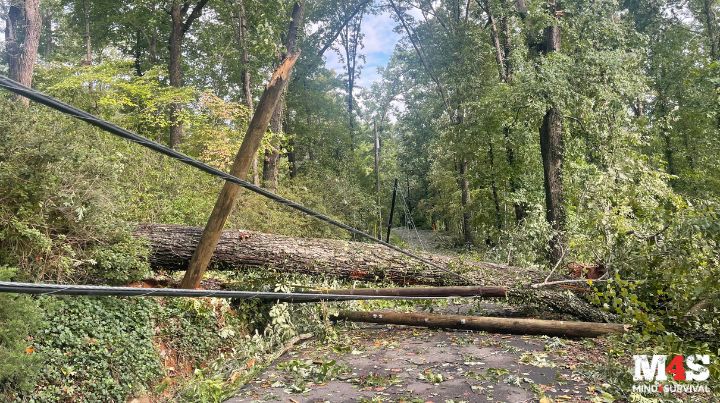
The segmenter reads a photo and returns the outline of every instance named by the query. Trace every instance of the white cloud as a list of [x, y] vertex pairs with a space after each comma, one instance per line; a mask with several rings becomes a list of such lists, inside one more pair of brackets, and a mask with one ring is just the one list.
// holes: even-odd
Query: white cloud
[[[373, 82], [380, 78], [376, 68], [386, 66], [396, 44], [401, 36], [393, 31], [396, 24], [392, 17], [387, 11], [383, 11], [381, 14], [364, 16], [361, 28], [364, 36], [363, 41], [364, 48], [359, 52], [366, 56], [366, 61], [363, 66], [360, 76], [356, 83], [360, 87], [369, 88]], [[337, 74], [341, 74], [345, 71], [345, 67], [338, 56], [334, 51], [329, 51], [325, 53], [326, 65], [329, 69], [334, 70]]]

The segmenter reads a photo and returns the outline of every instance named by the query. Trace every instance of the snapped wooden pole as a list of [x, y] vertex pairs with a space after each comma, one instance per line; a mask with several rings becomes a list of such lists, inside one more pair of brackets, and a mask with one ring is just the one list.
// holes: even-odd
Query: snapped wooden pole
[[373, 312], [341, 311], [333, 319], [359, 322], [440, 328], [482, 331], [497, 333], [531, 335], [542, 335], [568, 337], [595, 337], [626, 332], [630, 329], [628, 325], [609, 323], [581, 322], [531, 319], [485, 317], [415, 313], [384, 312], [380, 311]]
[[[230, 174], [239, 178], [245, 179], [253, 159], [259, 148], [263, 136], [267, 130], [270, 119], [289, 79], [290, 73], [300, 53], [295, 53], [287, 56], [276, 70], [261, 97], [240, 148], [236, 156]], [[225, 182], [206, 225], [197, 247], [191, 259], [184, 277], [181, 283], [182, 288], [197, 288], [210, 261], [221, 235], [222, 229], [237, 199], [240, 189], [238, 185], [229, 182]]]

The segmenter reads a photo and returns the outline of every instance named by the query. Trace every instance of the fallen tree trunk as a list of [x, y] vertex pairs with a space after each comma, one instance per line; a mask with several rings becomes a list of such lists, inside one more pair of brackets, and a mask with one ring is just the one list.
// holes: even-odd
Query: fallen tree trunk
[[[270, 268], [282, 272], [329, 276], [344, 279], [368, 281], [391, 281], [400, 285], [470, 285], [458, 284], [461, 280], [449, 272], [435, 268], [378, 244], [328, 239], [298, 238], [241, 230], [223, 231], [210, 263], [210, 268], [217, 270], [232, 270], [248, 267]], [[185, 270], [199, 240], [202, 229], [195, 227], [159, 224], [146, 224], [138, 227], [135, 236], [147, 239], [151, 250], [149, 261], [154, 269]]]
[[495, 333], [559, 336], [566, 337], [596, 337], [610, 334], [623, 333], [629, 331], [629, 326], [620, 324], [606, 323], [559, 321], [552, 320], [520, 319], [451, 315], [444, 315], [413, 313], [340, 311], [333, 319], [359, 322], [416, 326], [421, 326], [425, 327], [485, 331]]
[[[464, 275], [470, 280], [464, 283], [451, 273], [425, 264], [377, 244], [328, 239], [298, 238], [241, 230], [223, 231], [210, 264], [212, 270], [241, 270], [245, 268], [267, 268], [283, 273], [295, 273], [329, 277], [347, 280], [374, 281], [391, 281], [397, 285], [458, 286], [475, 286], [473, 293], [484, 287], [483, 297], [508, 297], [511, 302], [521, 305], [535, 306], [540, 310], [549, 310], [585, 321], [608, 322], [613, 320], [612, 316], [593, 306], [569, 291], [531, 290], [529, 285], [546, 277], [543, 273], [533, 270], [485, 262], [470, 262], [471, 271]], [[149, 262], [154, 269], [175, 270], [185, 270], [197, 244], [202, 228], [160, 224], [146, 224], [138, 227], [134, 235], [148, 240], [151, 251]], [[448, 288], [444, 290], [400, 291], [396, 289], [382, 289], [375, 291], [357, 289], [349, 292], [385, 293], [448, 292]], [[432, 259], [444, 265], [448, 260]], [[458, 293], [461, 289], [457, 288], [451, 292]]]

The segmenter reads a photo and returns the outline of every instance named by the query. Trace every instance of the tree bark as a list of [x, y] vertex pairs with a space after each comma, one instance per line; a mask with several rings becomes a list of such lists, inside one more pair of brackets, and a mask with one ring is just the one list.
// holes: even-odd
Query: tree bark
[[[564, 190], [562, 176], [563, 154], [564, 148], [562, 130], [562, 113], [556, 106], [552, 106], [546, 111], [540, 131], [540, 146], [543, 165], [546, 208], [546, 218], [553, 231], [549, 244], [550, 249], [549, 256], [552, 264], [559, 262], [563, 257], [565, 248], [564, 233], [565, 225]], [[545, 51], [546, 55], [560, 50], [560, 26], [552, 25], [544, 29], [545, 41]], [[557, 11], [555, 2], [550, 3], [551, 14], [554, 18]]]
[[[180, 0], [174, 0], [171, 4], [170, 12], [171, 20], [171, 29], [169, 41], [169, 81], [171, 86], [175, 88], [182, 88], [182, 48], [185, 35], [191, 27], [194, 21], [198, 19], [202, 14], [202, 10], [208, 0], [199, 0], [188, 16], [187, 12], [191, 9], [189, 0], [181, 4]], [[170, 133], [169, 144], [171, 148], [177, 148], [182, 140], [183, 132], [183, 126], [180, 117], [183, 107], [181, 102], [175, 102], [170, 105], [170, 112], [169, 116], [170, 124]]]
[[473, 239], [470, 220], [471, 221], [469, 205], [470, 203], [470, 196], [469, 181], [467, 175], [467, 171], [468, 163], [467, 158], [463, 157], [458, 165], [459, 173], [459, 177], [461, 192], [462, 223], [462, 232], [465, 245], [473, 245]]
[[[572, 316], [581, 320], [603, 322], [612, 320], [612, 316], [603, 312], [567, 290], [531, 290], [525, 282], [542, 281], [546, 273], [521, 268], [486, 262], [472, 262], [474, 276], [463, 282], [450, 273], [425, 264], [378, 244], [328, 239], [298, 238], [240, 230], [226, 230], [217, 237], [215, 252], [206, 267], [216, 270], [243, 270], [249, 268], [262, 268], [281, 273], [305, 274], [339, 279], [375, 282], [380, 281], [389, 281], [402, 286], [412, 285], [439, 286], [473, 286], [469, 288], [436, 289], [422, 289], [424, 293], [439, 293], [452, 291], [456, 296], [466, 296], [470, 293], [479, 292], [483, 297], [494, 298], [506, 297], [511, 301], [523, 306], [528, 305], [538, 311], [549, 311]], [[149, 263], [155, 270], [187, 270], [203, 232], [201, 228], [175, 225], [155, 224], [147, 224], [137, 227], [135, 237], [146, 240], [150, 249]], [[503, 273], [523, 273], [521, 282], [503, 283], [508, 277]], [[395, 293], [394, 289], [381, 289], [377, 292]], [[351, 292], [376, 292], [371, 290], [356, 289]], [[411, 290], [397, 292], [398, 294], [420, 292]]]
[[335, 316], [336, 320], [415, 326], [482, 331], [501, 333], [529, 335], [542, 335], [566, 337], [595, 337], [607, 335], [624, 333], [629, 330], [629, 326], [620, 324], [604, 323], [559, 321], [549, 320], [483, 317], [471, 316], [389, 312], [385, 311], [371, 312], [341, 311]]
[[[230, 172], [234, 176], [245, 180], [254, 155], [256, 155], [262, 139], [268, 127], [269, 122], [289, 79], [290, 73], [298, 58], [300, 53], [289, 54], [275, 71], [267, 87], [262, 95]], [[241, 187], [226, 181], [206, 225], [201, 239], [191, 260], [184, 278], [181, 284], [182, 288], [197, 288], [208, 265], [221, 235], [221, 231], [237, 199]]]
[[553, 234], [550, 240], [550, 261], [554, 264], [560, 261], [564, 252], [564, 240], [563, 235], [565, 224], [564, 191], [562, 177], [563, 150], [562, 127], [562, 119], [558, 108], [552, 107], [546, 112], [540, 132], [541, 151], [544, 171], [544, 183], [546, 207], [546, 219], [553, 229]]
[[[8, 7], [8, 11], [6, 19], [5, 34], [7, 60], [9, 68], [9, 77], [23, 85], [31, 88], [34, 68], [37, 59], [42, 23], [39, 0], [25, 0], [18, 2], [11, 2]], [[25, 106], [29, 106], [29, 99], [19, 96], [13, 97]]]
[[[446, 285], [458, 285], [457, 277], [412, 259], [398, 252], [377, 244], [328, 239], [297, 238], [240, 230], [219, 232], [213, 253], [208, 254], [208, 267], [219, 270], [235, 270], [245, 268], [268, 268], [279, 272], [307, 274], [362, 281], [391, 281], [397, 284]], [[147, 239], [151, 250], [149, 262], [153, 268], [169, 270], [191, 270], [194, 250], [201, 250], [198, 244], [202, 232], [201, 228], [172, 225], [146, 224], [139, 227], [135, 233], [136, 237]], [[190, 288], [183, 282], [183, 288]]]

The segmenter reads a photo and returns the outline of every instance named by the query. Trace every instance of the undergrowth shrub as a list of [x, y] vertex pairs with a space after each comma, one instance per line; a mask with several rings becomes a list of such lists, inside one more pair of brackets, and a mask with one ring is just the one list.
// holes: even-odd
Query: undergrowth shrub
[[38, 108], [25, 109], [0, 99], [0, 232], [0, 263], [17, 267], [19, 278], [88, 281], [126, 281], [147, 275], [149, 267], [142, 257], [146, 254], [144, 244], [130, 236], [130, 227], [116, 218], [117, 211], [123, 208], [118, 202], [120, 191], [112, 185], [121, 173], [121, 167], [115, 154], [108, 154], [103, 146], [107, 141], [87, 126], [61, 118], [49, 111]]
[[153, 344], [154, 328], [152, 319], [158, 303], [152, 299], [101, 297], [50, 297], [40, 297], [39, 303], [45, 311], [46, 324], [38, 333], [34, 342], [35, 351], [46, 363], [35, 389], [27, 397], [34, 401], [69, 401], [86, 402], [109, 401], [125, 401], [128, 396], [142, 391], [163, 373], [158, 355]]
[[[31, 390], [40, 371], [42, 362], [32, 346], [31, 336], [42, 324], [42, 317], [41, 312], [34, 300], [28, 296], [14, 294], [0, 293], [0, 400], [12, 400], [17, 394]], [[12, 280], [15, 270], [0, 265], [0, 280], [5, 281]]]

